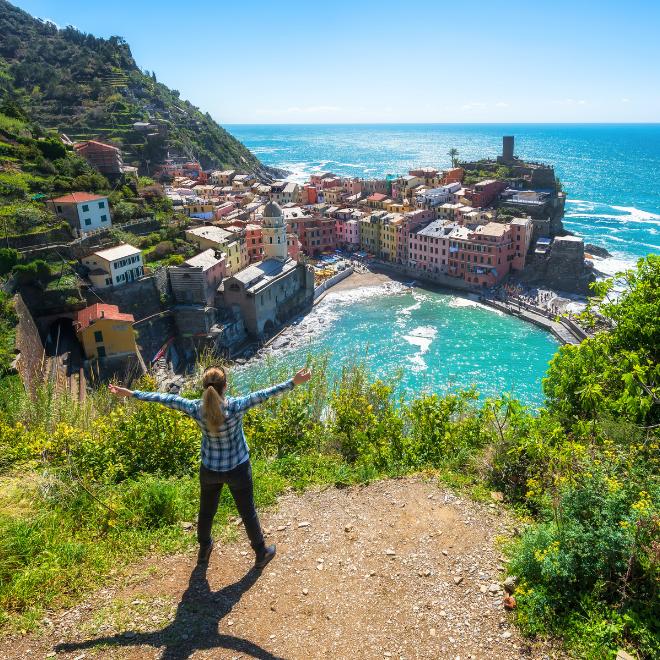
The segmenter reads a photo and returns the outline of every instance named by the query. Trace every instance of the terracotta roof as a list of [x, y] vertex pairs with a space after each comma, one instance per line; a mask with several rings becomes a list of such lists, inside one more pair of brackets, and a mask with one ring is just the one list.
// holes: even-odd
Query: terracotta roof
[[77, 203], [93, 201], [106, 199], [106, 196], [97, 195], [85, 192], [76, 192], [56, 198], [51, 200], [52, 202], [69, 203]]
[[367, 201], [382, 201], [388, 198], [386, 195], [381, 193], [372, 193], [367, 199]]
[[88, 140], [90, 141], [85, 141], [74, 144], [74, 150], [78, 151], [84, 148], [89, 145], [94, 145], [100, 147], [118, 152], [122, 151], [116, 146], [104, 143], [94, 140]]
[[78, 331], [82, 330], [88, 327], [94, 322], [101, 318], [117, 321], [126, 321], [134, 324], [135, 319], [133, 315], [120, 313], [118, 306], [114, 305], [97, 303], [79, 311], [76, 316], [75, 326]]

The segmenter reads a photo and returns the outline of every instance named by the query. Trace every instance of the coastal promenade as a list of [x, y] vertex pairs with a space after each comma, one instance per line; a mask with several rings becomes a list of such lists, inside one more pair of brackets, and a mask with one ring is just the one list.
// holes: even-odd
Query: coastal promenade
[[394, 273], [414, 278], [427, 283], [456, 291], [464, 295], [469, 294], [478, 295], [481, 303], [503, 312], [520, 318], [550, 332], [563, 344], [570, 344], [577, 345], [587, 337], [585, 332], [569, 319], [554, 320], [558, 317], [524, 302], [500, 301], [484, 296], [478, 291], [460, 280], [441, 274], [431, 274], [402, 266], [380, 262], [373, 262], [372, 267], [377, 271]]
[[567, 323], [557, 321], [546, 316], [539, 311], [534, 311], [528, 308], [508, 302], [504, 302], [485, 297], [480, 299], [481, 303], [488, 306], [503, 312], [520, 318], [549, 331], [563, 344], [578, 345], [586, 336], [580, 337], [578, 330]]

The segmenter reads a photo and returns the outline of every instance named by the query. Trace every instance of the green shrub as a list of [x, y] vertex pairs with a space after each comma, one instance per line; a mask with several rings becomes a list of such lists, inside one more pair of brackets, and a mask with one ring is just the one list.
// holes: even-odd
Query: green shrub
[[12, 248], [0, 248], [0, 276], [9, 273], [18, 262], [19, 258], [19, 254], [18, 251]]
[[[509, 568], [522, 582], [517, 592], [520, 621], [529, 633], [561, 629], [587, 602], [597, 609], [599, 603], [607, 604], [613, 619], [623, 624], [609, 643], [621, 644], [627, 641], [639, 642], [641, 637], [651, 639], [654, 626], [660, 619], [658, 588], [660, 573], [658, 542], [660, 518], [660, 489], [636, 470], [623, 480], [602, 469], [602, 462], [597, 458], [574, 484], [562, 489], [551, 520], [528, 529], [515, 548]], [[614, 628], [605, 619], [601, 623], [612, 635]], [[660, 644], [656, 638], [654, 653], [660, 652]], [[635, 621], [635, 631], [627, 625], [627, 621]], [[651, 648], [641, 649], [647, 654]]]
[[15, 266], [13, 270], [18, 283], [22, 285], [31, 284], [36, 284], [42, 287], [45, 287], [51, 276], [50, 268], [47, 262], [40, 259], [24, 264], [20, 263]]

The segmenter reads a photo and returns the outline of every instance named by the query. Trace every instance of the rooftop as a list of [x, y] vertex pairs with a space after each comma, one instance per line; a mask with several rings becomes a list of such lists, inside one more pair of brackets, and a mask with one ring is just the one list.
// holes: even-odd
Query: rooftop
[[488, 236], [501, 237], [506, 233], [506, 226], [500, 223], [490, 222], [485, 225], [479, 227], [474, 231], [477, 233]]
[[141, 254], [141, 250], [129, 244], [124, 243], [114, 247], [94, 252], [93, 254], [108, 261], [113, 261], [137, 254]]
[[285, 261], [281, 261], [277, 259], [267, 259], [252, 265], [235, 274], [231, 279], [237, 280], [243, 284], [246, 290], [253, 292], [265, 287], [272, 281], [289, 272], [297, 267], [297, 262], [289, 258]]
[[220, 260], [216, 257], [215, 252], [212, 248], [210, 248], [188, 259], [183, 263], [183, 267], [194, 267], [198, 268], [201, 267], [203, 271], [205, 271], [219, 263]]
[[125, 321], [133, 324], [135, 319], [133, 315], [120, 313], [118, 306], [107, 304], [97, 303], [77, 312], [75, 320], [75, 326], [78, 331], [86, 328], [96, 321], [102, 318], [117, 321]]
[[104, 200], [108, 197], [85, 192], [75, 192], [51, 200], [52, 202], [65, 203], [80, 203], [99, 200]]
[[456, 226], [455, 224], [446, 224], [446, 222], [442, 220], [435, 220], [424, 228], [417, 232], [418, 235], [436, 237], [441, 237], [448, 236]]
[[216, 226], [203, 226], [192, 229], [186, 230], [186, 232], [195, 236], [216, 242], [219, 244], [225, 243], [230, 239], [234, 238], [232, 233], [227, 231], [226, 230]]

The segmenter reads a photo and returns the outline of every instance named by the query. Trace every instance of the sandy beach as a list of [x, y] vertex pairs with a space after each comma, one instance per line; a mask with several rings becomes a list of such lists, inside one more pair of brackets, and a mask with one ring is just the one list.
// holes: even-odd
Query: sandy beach
[[370, 286], [377, 286], [393, 280], [389, 275], [371, 272], [354, 272], [345, 279], [331, 287], [328, 291], [337, 292], [349, 290]]

